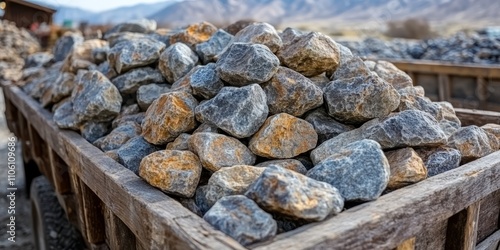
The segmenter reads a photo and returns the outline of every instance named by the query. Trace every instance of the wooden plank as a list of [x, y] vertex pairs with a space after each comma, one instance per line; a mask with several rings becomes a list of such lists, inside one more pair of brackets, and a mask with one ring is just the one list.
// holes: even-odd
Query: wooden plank
[[480, 209], [479, 222], [478, 229], [477, 242], [481, 242], [496, 231], [500, 229], [500, 189], [484, 198], [481, 203]]
[[500, 250], [500, 230], [498, 231], [477, 245], [476, 250]]
[[438, 77], [438, 81], [439, 97], [439, 101], [448, 101], [450, 98], [450, 79], [449, 75], [443, 74], [439, 74]]
[[88, 239], [87, 232], [86, 221], [85, 221], [83, 213], [83, 196], [81, 195], [80, 180], [78, 176], [74, 171], [72, 167], [70, 165], [69, 171], [70, 181], [72, 192], [73, 193], [75, 198], [74, 201], [76, 209], [76, 212], [78, 220], [77, 227], [81, 233], [84, 239]]
[[417, 236], [416, 239], [416, 247], [414, 247], [418, 250], [430, 250], [428, 249], [437, 250], [441, 250], [445, 248], [447, 228], [448, 220], [436, 221], [433, 225], [423, 229]]
[[488, 105], [487, 101], [489, 96], [488, 89], [488, 84], [483, 77], [477, 77], [476, 80], [476, 95], [479, 100], [479, 105], [478, 109], [483, 110], [488, 110]]
[[52, 114], [46, 110], [16, 87], [5, 87], [5, 94], [23, 113], [24, 117], [30, 117], [30, 121], [38, 131], [40, 135], [57, 153], [68, 165], [75, 173], [97, 196], [117, 216], [128, 226], [142, 245], [149, 249], [159, 248], [186, 249], [244, 249], [241, 245], [221, 232], [216, 230], [201, 218], [189, 211], [176, 201], [160, 191], [147, 184], [132, 172], [105, 155], [75, 132], [59, 130], [52, 120]]
[[496, 152], [461, 167], [433, 177], [408, 187], [397, 190], [381, 197], [376, 201], [359, 205], [323, 222], [306, 225], [296, 230], [279, 235], [267, 242], [251, 247], [255, 249], [280, 249], [309, 248], [313, 246], [319, 248], [358, 249], [391, 249], [396, 247], [405, 240], [414, 236], [423, 230], [430, 227], [437, 221], [445, 220], [463, 209], [480, 200], [500, 188], [500, 152]]
[[109, 208], [105, 208], [106, 232], [106, 239], [108, 244], [111, 249], [130, 250], [136, 250], [136, 241], [135, 236], [121, 220], [115, 215], [113, 213]]
[[475, 110], [474, 110], [455, 108], [455, 110], [456, 114], [461, 121], [462, 122], [462, 126], [474, 125], [481, 126], [485, 124], [492, 123], [500, 124], [500, 112], [489, 111]]
[[54, 181], [54, 188], [57, 193], [62, 194], [71, 194], [71, 185], [69, 176], [68, 167], [64, 161], [49, 147], [48, 152], [49, 159], [52, 176], [52, 180]]
[[476, 244], [478, 221], [479, 214], [480, 208], [480, 201], [473, 204], [465, 209], [454, 215], [448, 220], [446, 247], [444, 248], [447, 250], [471, 250], [475, 249]]
[[99, 245], [105, 243], [105, 233], [104, 216], [100, 199], [96, 196], [89, 187], [80, 181], [80, 188], [83, 204], [83, 216], [85, 221], [86, 229], [86, 236], [87, 241], [91, 244]]
[[500, 78], [500, 67], [493, 65], [479, 65], [469, 64], [471, 65], [461, 64], [463, 65], [443, 62], [428, 61], [420, 60], [417, 61], [413, 60], [408, 61], [400, 60], [394, 60], [390, 59], [389, 61], [395, 65], [395, 66], [404, 71], [411, 71], [417, 73], [429, 73], [442, 74], [462, 76], [468, 76], [490, 78]]

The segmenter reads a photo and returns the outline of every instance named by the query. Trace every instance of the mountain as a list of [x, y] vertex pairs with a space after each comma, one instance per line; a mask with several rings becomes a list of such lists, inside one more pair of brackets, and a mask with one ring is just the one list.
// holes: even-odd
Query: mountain
[[375, 25], [392, 20], [400, 20], [412, 17], [421, 17], [436, 22], [473, 22], [486, 20], [496, 22], [500, 21], [498, 13], [500, 6], [500, 1], [496, 0], [424, 0], [402, 1], [370, 0], [358, 0], [354, 1], [338, 0], [189, 0], [172, 4], [148, 17], [154, 19], [159, 23], [171, 26], [179, 26], [204, 20], [219, 24], [230, 23], [242, 19], [251, 19], [278, 24], [309, 22], [321, 22], [330, 25], [340, 25], [347, 22], [369, 22]]

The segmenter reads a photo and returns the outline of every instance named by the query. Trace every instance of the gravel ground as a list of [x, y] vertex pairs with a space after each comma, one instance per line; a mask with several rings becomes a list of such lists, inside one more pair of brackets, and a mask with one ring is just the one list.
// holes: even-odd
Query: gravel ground
[[[16, 173], [16, 179], [15, 186], [18, 187], [15, 198], [15, 214], [8, 214], [8, 210], [9, 204], [7, 196], [8, 192], [7, 187], [8, 187], [7, 174], [8, 169], [7, 166], [7, 142], [9, 137], [13, 135], [8, 129], [5, 119], [4, 108], [5, 110], [3, 95], [0, 88], [0, 222], [2, 226], [0, 241], [0, 249], [19, 250], [25, 250], [34, 249], [31, 236], [31, 217], [30, 210], [31, 210], [29, 201], [26, 197], [26, 190], [22, 190], [21, 187], [24, 187], [24, 175], [21, 158], [17, 156]], [[9, 217], [13, 215], [15, 216], [15, 242], [9, 241], [6, 225], [10, 222]], [[16, 155], [20, 155], [21, 151], [20, 147], [17, 147], [16, 151]]]

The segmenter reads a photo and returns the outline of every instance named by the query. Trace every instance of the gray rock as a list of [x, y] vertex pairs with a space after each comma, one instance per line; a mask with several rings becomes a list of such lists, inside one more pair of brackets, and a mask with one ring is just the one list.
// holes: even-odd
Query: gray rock
[[201, 176], [202, 167], [197, 156], [190, 151], [168, 150], [161, 151], [158, 151], [148, 155], [141, 160], [139, 171], [139, 176], [151, 185], [161, 190], [166, 193], [176, 195], [187, 198], [193, 197], [194, 195]]
[[417, 153], [423, 161], [427, 169], [429, 178], [430, 177], [437, 175], [456, 168], [460, 166], [461, 158], [461, 154], [459, 150], [451, 148], [445, 147], [439, 147], [437, 148], [421, 148], [417, 149]]
[[364, 78], [368, 77], [372, 74], [370, 70], [363, 61], [359, 57], [350, 55], [352, 56], [342, 57], [339, 66], [333, 72], [330, 79], [334, 81], [339, 80], [343, 80], [360, 77]]
[[320, 221], [331, 215], [340, 213], [344, 205], [344, 200], [337, 189], [329, 184], [315, 180], [290, 170], [275, 166], [269, 166], [249, 188], [245, 195], [256, 202], [258, 205], [267, 211], [273, 212], [295, 219], [302, 219], [310, 221]]
[[142, 124], [143, 121], [145, 117], [145, 112], [143, 112], [139, 113], [130, 115], [125, 115], [121, 117], [114, 120], [113, 120], [112, 124], [112, 128], [115, 128], [126, 122], [132, 121], [137, 123], [138, 124]]
[[117, 44], [109, 50], [108, 56], [108, 60], [114, 67], [118, 73], [122, 73], [131, 69], [139, 67], [149, 65], [159, 60], [160, 54], [165, 47], [164, 43], [150, 39], [136, 39], [138, 40], [124, 41]]
[[186, 45], [182, 43], [174, 43], [164, 50], [160, 57], [159, 69], [169, 83], [174, 83], [189, 72], [193, 68], [199, 63], [198, 55], [194, 52]]
[[223, 197], [234, 195], [243, 195], [247, 191], [249, 186], [261, 175], [265, 168], [256, 167], [244, 165], [235, 165], [235, 166], [223, 168], [213, 174], [210, 178], [208, 182], [208, 188], [206, 191], [206, 198], [209, 206], [213, 206], [217, 201]]
[[195, 133], [189, 138], [188, 145], [190, 150], [197, 154], [204, 168], [213, 172], [218, 171], [222, 168], [231, 167], [235, 165], [253, 165], [256, 159], [255, 155], [242, 143], [236, 139], [231, 137], [219, 134], [207, 132]]
[[459, 118], [457, 116], [455, 112], [455, 110], [451, 103], [447, 102], [436, 102], [433, 104], [439, 105], [441, 109], [442, 114], [442, 118], [445, 120], [456, 124], [455, 127], [460, 128], [461, 126], [461, 122]]
[[266, 120], [268, 113], [267, 100], [264, 92], [260, 86], [255, 84], [239, 88], [233, 87], [224, 87], [214, 98], [202, 103], [196, 107], [196, 117], [198, 121], [210, 123], [215, 125], [221, 129], [235, 137], [240, 138], [248, 137], [254, 134]]
[[146, 85], [140, 86], [138, 90], [137, 91], [137, 102], [141, 110], [146, 111], [153, 102], [161, 96], [161, 95], [170, 91], [170, 86], [167, 84], [148, 84]]
[[311, 33], [297, 37], [291, 42], [285, 42], [277, 54], [280, 60], [283, 65], [308, 77], [314, 76], [329, 71], [334, 71], [338, 66], [340, 58], [339, 54], [340, 52], [338, 47], [332, 39], [318, 32], [311, 32]]
[[398, 88], [398, 92], [401, 96], [405, 95], [416, 96], [424, 97], [425, 95], [425, 91], [423, 87], [421, 86], [410, 86], [412, 87], [407, 87], [399, 89]]
[[48, 105], [56, 103], [70, 95], [75, 85], [75, 77], [72, 73], [62, 72], [58, 77], [54, 83], [45, 88], [41, 97], [40, 101], [43, 107], [47, 107]]
[[270, 114], [287, 113], [294, 116], [301, 116], [308, 111], [323, 105], [323, 91], [310, 80], [302, 75], [290, 69], [283, 67], [279, 67], [278, 71], [271, 79], [271, 80], [261, 85], [267, 97], [267, 102]]
[[117, 162], [119, 162], [119, 158], [117, 152], [117, 150], [109, 150], [111, 151], [106, 151], [104, 154], [110, 158], [116, 161]]
[[233, 42], [242, 43], [248, 43], [261, 44], [267, 46], [274, 54], [280, 49], [283, 44], [281, 39], [277, 32], [273, 26], [267, 23], [253, 23], [243, 29], [237, 33], [234, 37]]
[[228, 45], [233, 37], [232, 35], [228, 33], [223, 30], [219, 29], [216, 33], [213, 34], [207, 42], [200, 43], [195, 46], [195, 50], [201, 59], [202, 63], [205, 64], [216, 61], [216, 56], [222, 52], [224, 48]]
[[56, 62], [63, 61], [69, 53], [75, 44], [77, 45], [82, 44], [84, 40], [83, 36], [79, 33], [67, 32], [69, 33], [65, 33], [62, 37], [58, 39], [52, 50], [52, 54], [54, 55], [54, 59]]
[[100, 72], [104, 75], [109, 79], [111, 79], [115, 78], [118, 74], [114, 68], [114, 67], [109, 64], [109, 61], [105, 61], [97, 66], [95, 69], [96, 70]]
[[211, 206], [208, 204], [208, 200], [206, 198], [206, 193], [208, 190], [208, 185], [202, 185], [204, 186], [200, 186], [196, 189], [195, 196], [195, 202], [198, 207], [199, 208], [201, 213], [204, 214], [209, 210]]
[[116, 77], [111, 81], [118, 89], [122, 94], [135, 94], [141, 86], [153, 83], [161, 83], [166, 81], [163, 76], [159, 70], [148, 67], [144, 67], [142, 68], [132, 69], [126, 73]]
[[193, 95], [202, 97], [206, 99], [213, 98], [224, 86], [224, 84], [220, 78], [216, 70], [216, 66], [214, 63], [210, 63], [204, 66], [198, 66], [192, 69], [190, 73], [189, 81], [193, 94]]
[[170, 92], [162, 95], [156, 100], [152, 104], [147, 111], [142, 126], [144, 138], [149, 142], [158, 145], [165, 144], [172, 141], [182, 133], [193, 130], [196, 126], [195, 114], [194, 112], [195, 108], [198, 104], [198, 101], [191, 95], [185, 92]]
[[500, 124], [496, 124], [490, 123], [488, 124], [483, 125], [485, 126], [480, 127], [487, 132], [493, 135], [499, 139], [500, 141]]
[[399, 89], [413, 86], [413, 82], [411, 77], [391, 63], [386, 61], [377, 61], [373, 71], [379, 76], [393, 86], [394, 88]]
[[93, 60], [96, 64], [100, 64], [104, 62], [107, 62], [107, 56], [109, 49], [108, 47], [104, 47], [100, 48], [96, 48], [92, 50], [92, 54]]
[[106, 135], [108, 132], [111, 124], [108, 122], [104, 123], [88, 122], [86, 123], [80, 127], [80, 132], [82, 137], [91, 143], [95, 142], [96, 140]]
[[123, 32], [144, 33], [145, 33], [156, 30], [157, 25], [156, 22], [157, 21], [145, 19], [140, 19], [136, 20], [133, 20], [121, 23], [115, 26], [109, 30], [104, 34], [104, 38], [107, 39], [112, 35], [118, 33]]
[[73, 102], [69, 99], [67, 99], [67, 100], [63, 102], [54, 110], [54, 114], [53, 119], [57, 126], [62, 129], [70, 129], [78, 131], [80, 126], [82, 125], [82, 123], [77, 117], [73, 110]]
[[89, 71], [83, 74], [72, 94], [73, 100], [73, 109], [78, 120], [82, 122], [88, 121], [101, 122], [105, 122], [113, 120], [119, 113], [122, 105], [122, 98], [117, 88], [101, 73], [97, 71]]
[[205, 214], [203, 218], [216, 229], [225, 233], [237, 241], [244, 246], [269, 239], [275, 235], [277, 231], [277, 225], [272, 216], [261, 209], [259, 207], [255, 202], [241, 195], [236, 195], [234, 196], [229, 196], [222, 199], [218, 202]]
[[387, 188], [392, 190], [404, 187], [418, 182], [423, 180], [427, 178], [427, 170], [421, 157], [416, 153], [414, 149], [410, 148], [405, 148], [386, 152], [385, 155], [389, 163], [390, 167], [390, 174], [389, 183], [387, 184]]
[[315, 130], [318, 135], [318, 143], [320, 144], [327, 140], [331, 139], [341, 134], [355, 129], [355, 127], [353, 126], [343, 124], [337, 121], [328, 115], [324, 109], [320, 108], [310, 113], [306, 116], [305, 120], [311, 124], [312, 124]]
[[149, 143], [141, 136], [137, 136], [127, 141], [123, 146], [121, 146], [117, 151], [119, 161], [117, 161], [128, 169], [132, 171], [137, 175], [139, 175], [139, 170], [140, 164], [142, 159], [148, 155], [161, 149]]
[[275, 160], [263, 162], [256, 165], [256, 167], [266, 168], [272, 166], [276, 166], [291, 170], [304, 175], [308, 172], [307, 171], [306, 167], [301, 163], [301, 161], [294, 159], [285, 159], [283, 160]]
[[397, 91], [390, 85], [377, 76], [371, 75], [370, 76], [336, 80], [332, 82], [329, 86], [324, 89], [324, 95], [328, 110], [329, 115], [339, 121], [351, 124], [358, 124], [363, 123], [371, 119], [388, 115], [398, 107], [400, 101], [400, 97]]
[[364, 139], [361, 129], [356, 129], [340, 134], [322, 143], [313, 150], [311, 151], [310, 158], [313, 164], [315, 165], [319, 163], [338, 151], [343, 147], [351, 143]]
[[126, 32], [122, 32], [111, 34], [108, 36], [107, 40], [111, 48], [120, 43], [126, 41], [131, 41], [143, 39], [150, 39], [155, 40], [150, 37], [146, 34], [141, 33], [137, 33], [125, 31]]
[[198, 206], [193, 198], [180, 198], [176, 200], [181, 204], [181, 205], [189, 210], [193, 213], [201, 217], [203, 217], [203, 214], [201, 210]]
[[41, 67], [45, 67], [50, 66], [50, 65], [54, 60], [54, 56], [51, 54], [47, 52], [40, 52], [29, 55], [26, 59], [24, 66], [25, 69], [34, 67], [36, 68]]
[[377, 199], [382, 193], [386, 187], [389, 181], [390, 171], [390, 166], [385, 156], [378, 143], [372, 140], [362, 140], [347, 145], [318, 164], [312, 169], [308, 171], [307, 176], [316, 180], [328, 183], [338, 189], [345, 201], [369, 201]]
[[188, 142], [191, 135], [186, 133], [182, 133], [172, 142], [168, 143], [166, 147], [167, 150], [189, 150]]
[[318, 137], [312, 125], [306, 121], [284, 113], [280, 113], [269, 117], [256, 134], [254, 134], [249, 143], [249, 147], [252, 152], [257, 155], [268, 158], [281, 159], [292, 158], [308, 151], [316, 147]]
[[94, 141], [93, 144], [105, 152], [107, 151], [114, 150], [119, 148], [129, 140], [141, 134], [141, 127], [136, 123], [132, 121], [129, 121], [122, 124], [116, 128], [112, 130], [109, 134]]
[[202, 123], [193, 133], [209, 132], [216, 133], [221, 133], [222, 131], [216, 126], [212, 124], [206, 123]]
[[284, 30], [279, 35], [282, 40], [282, 43], [288, 46], [292, 43], [295, 42], [302, 37], [305, 33], [301, 31], [288, 27]]
[[221, 54], [220, 58], [217, 62], [217, 71], [221, 79], [234, 86], [244, 86], [256, 83], [262, 83], [270, 80], [273, 75], [277, 72], [280, 61], [266, 46], [260, 44], [232, 43], [226, 51]]
[[[399, 106], [397, 111], [412, 110], [419, 110], [431, 114], [436, 120], [441, 121], [443, 118], [443, 108], [438, 104], [432, 102], [429, 98], [425, 97], [403, 94], [401, 97]], [[454, 111], [453, 112], [454, 115]]]
[[462, 162], [464, 163], [483, 157], [496, 151], [499, 147], [499, 143], [497, 138], [480, 127], [474, 126], [461, 127], [455, 134], [454, 134], [449, 138], [447, 146], [459, 150], [462, 156]]

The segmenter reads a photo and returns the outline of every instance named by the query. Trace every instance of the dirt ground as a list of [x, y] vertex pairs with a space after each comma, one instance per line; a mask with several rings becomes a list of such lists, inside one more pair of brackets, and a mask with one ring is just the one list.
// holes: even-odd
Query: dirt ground
[[[31, 210], [29, 200], [27, 199], [26, 190], [23, 190], [24, 184], [24, 174], [22, 166], [22, 160], [20, 157], [16, 157], [17, 162], [16, 167], [16, 180], [15, 185], [17, 188], [15, 199], [15, 214], [8, 214], [9, 209], [8, 190], [7, 191], [8, 183], [7, 146], [8, 138], [13, 135], [9, 131], [5, 120], [3, 95], [0, 88], [0, 222], [2, 226], [2, 230], [0, 232], [0, 249], [19, 250], [27, 250], [34, 249], [31, 236]], [[10, 216], [15, 215], [15, 242], [8, 241], [8, 232], [7, 225], [10, 221]], [[21, 151], [20, 147], [17, 147], [16, 151], [16, 155], [20, 155]]]

